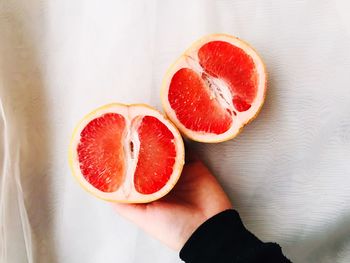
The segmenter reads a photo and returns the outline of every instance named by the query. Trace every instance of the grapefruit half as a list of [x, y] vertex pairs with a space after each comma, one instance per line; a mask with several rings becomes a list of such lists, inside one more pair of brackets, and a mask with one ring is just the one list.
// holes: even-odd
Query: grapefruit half
[[229, 140], [237, 135], [245, 124], [252, 120], [262, 107], [265, 98], [266, 86], [266, 73], [264, 63], [254, 49], [241, 40], [233, 36], [222, 34], [213, 34], [202, 38], [193, 44], [170, 68], [164, 77], [161, 97], [164, 110], [170, 119], [185, 136], [195, 141], [213, 143]]
[[73, 133], [69, 149], [70, 164], [73, 174], [84, 189], [96, 196], [105, 200], [129, 203], [144, 203], [153, 201], [165, 195], [173, 188], [181, 173], [184, 162], [184, 145], [180, 134], [176, 127], [158, 111], [146, 105], [136, 104], [132, 105], [116, 104], [110, 104], [97, 109], [86, 116], [78, 125]]

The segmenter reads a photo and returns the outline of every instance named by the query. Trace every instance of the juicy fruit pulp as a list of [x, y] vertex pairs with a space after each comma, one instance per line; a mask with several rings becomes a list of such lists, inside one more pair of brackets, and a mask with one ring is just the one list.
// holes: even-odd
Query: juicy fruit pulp
[[[183, 143], [181, 137], [176, 128], [157, 111], [143, 105], [135, 105], [129, 106], [116, 104], [118, 106], [106, 106], [107, 109], [99, 110], [86, 118], [74, 134], [71, 145], [71, 159], [73, 172], [86, 189], [102, 198], [117, 201], [129, 201], [132, 195], [134, 202], [146, 202], [159, 198], [171, 189], [179, 177], [183, 163]], [[143, 198], [143, 196], [150, 196], [150, 198]]]
[[120, 114], [112, 113], [107, 113], [102, 116], [92, 120], [82, 131], [80, 135], [81, 137], [80, 142], [77, 149], [81, 172], [89, 183], [93, 185], [96, 188], [104, 192], [112, 192], [116, 191], [124, 180], [126, 166], [124, 162], [123, 139], [123, 134], [126, 126], [125, 119]]
[[174, 142], [173, 144], [174, 137], [167, 127], [157, 119], [153, 117], [147, 116], [143, 118], [143, 119], [138, 129], [140, 144], [140, 148], [138, 161], [134, 179], [135, 187], [138, 192], [145, 194], [151, 194], [161, 189], [169, 179], [173, 171], [173, 167], [175, 162], [176, 152]]
[[[206, 141], [203, 135], [210, 134], [214, 136], [228, 133], [227, 137], [233, 137], [257, 112], [263, 103], [265, 90], [265, 75], [263, 63], [255, 52], [246, 44], [234, 37], [223, 35], [211, 35], [199, 41], [200, 43], [191, 47], [174, 65], [170, 70], [171, 74], [166, 76], [165, 83], [163, 87], [166, 91], [163, 103], [165, 110], [170, 118], [184, 134], [195, 140]], [[220, 140], [228, 139], [222, 136]], [[197, 138], [200, 133], [202, 139]], [[214, 142], [217, 140], [213, 139], [208, 141]], [[263, 90], [259, 94], [259, 89]]]
[[[233, 122], [232, 115], [249, 109], [256, 95], [256, 76], [252, 59], [241, 49], [223, 41], [212, 41], [201, 47], [198, 52], [198, 60], [200, 68], [198, 71], [191, 68], [183, 68], [176, 72], [171, 80], [168, 97], [171, 106], [174, 110], [178, 118], [186, 127], [195, 131], [202, 131], [211, 133], [220, 134], [228, 130]], [[223, 89], [227, 90], [230, 93], [225, 97]]]
[[[78, 153], [81, 171], [88, 182], [98, 189], [104, 192], [115, 192], [123, 182], [125, 177], [126, 159], [125, 153], [123, 148], [124, 138], [126, 131], [125, 119], [121, 115], [114, 113], [107, 113], [93, 120], [85, 127], [81, 133], [81, 141], [78, 145]], [[132, 122], [132, 126], [138, 125], [137, 132], [139, 135], [139, 142], [140, 146], [134, 179], [135, 187], [137, 191], [143, 194], [151, 194], [161, 189], [169, 179], [172, 173], [176, 155], [175, 147], [173, 142], [174, 136], [163, 123], [154, 117], [150, 116], [143, 116], [140, 123]], [[130, 149], [130, 158], [134, 159], [134, 143], [131, 139], [129, 143]]]

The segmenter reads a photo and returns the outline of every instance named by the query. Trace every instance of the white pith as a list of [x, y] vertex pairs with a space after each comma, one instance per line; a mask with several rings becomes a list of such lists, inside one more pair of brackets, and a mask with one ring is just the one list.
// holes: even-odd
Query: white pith
[[[123, 192], [124, 196], [127, 198], [134, 189], [133, 176], [127, 176], [130, 175], [134, 175], [136, 169], [140, 147], [140, 143], [137, 131], [138, 127], [142, 120], [142, 117], [133, 120], [128, 116], [124, 116], [126, 121], [125, 136], [124, 135], [123, 145], [125, 165], [125, 178], [123, 183], [120, 187], [119, 190]], [[133, 149], [132, 151], [130, 143], [133, 143]]]
[[207, 85], [205, 86], [209, 89], [208, 90], [210, 97], [211, 100], [216, 100], [222, 107], [227, 109], [234, 113], [235, 109], [232, 102], [233, 97], [229, 87], [227, 83], [223, 80], [219, 78], [213, 77], [206, 73], [199, 63], [198, 61], [199, 60], [189, 56], [185, 56], [185, 59], [188, 66], [200, 76], [201, 76], [203, 80]]
[[[81, 122], [74, 132], [70, 147], [70, 160], [73, 173], [81, 185], [88, 191], [100, 198], [111, 201], [135, 203], [141, 203], [153, 201], [163, 196], [171, 190], [176, 183], [181, 173], [182, 167], [184, 163], [184, 148], [181, 136], [176, 128], [159, 112], [145, 105], [132, 105], [112, 104], [101, 108], [91, 113], [85, 118]], [[80, 133], [89, 122], [106, 113], [117, 113], [123, 115], [126, 121], [125, 135], [123, 140], [124, 144], [125, 161], [126, 169], [124, 180], [121, 186], [114, 192], [109, 193], [101, 191], [90, 184], [84, 177], [81, 172], [76, 149], [80, 141]], [[165, 186], [157, 192], [145, 195], [136, 191], [134, 184], [134, 173], [136, 168], [140, 147], [140, 143], [137, 132], [137, 128], [143, 117], [144, 116], [151, 116], [155, 117], [167, 126], [174, 136], [174, 143], [177, 153], [172, 175]], [[130, 141], [133, 141], [133, 152], [130, 148]]]
[[[257, 114], [261, 106], [264, 99], [266, 87], [266, 75], [264, 65], [257, 53], [248, 45], [239, 39], [232, 36], [221, 34], [216, 34], [205, 37], [199, 40], [186, 51], [172, 66], [168, 71], [163, 81], [162, 96], [162, 101], [164, 109], [168, 116], [181, 132], [187, 137], [196, 141], [213, 143], [227, 140], [235, 136], [245, 124]], [[232, 104], [232, 99], [233, 95], [227, 85], [223, 80], [211, 77], [209, 81], [216, 87], [210, 90], [212, 99], [216, 99], [220, 105], [236, 113], [232, 115], [233, 122], [231, 127], [225, 132], [221, 134], [216, 134], [205, 132], [194, 131], [185, 127], [178, 119], [168, 100], [168, 94], [171, 81], [174, 74], [182, 68], [189, 68], [202, 74], [205, 73], [198, 62], [198, 50], [205, 44], [212, 41], [222, 41], [227, 42], [242, 49], [252, 58], [255, 65], [255, 70], [258, 78], [257, 89], [257, 94], [248, 111], [240, 112], [236, 111]]]

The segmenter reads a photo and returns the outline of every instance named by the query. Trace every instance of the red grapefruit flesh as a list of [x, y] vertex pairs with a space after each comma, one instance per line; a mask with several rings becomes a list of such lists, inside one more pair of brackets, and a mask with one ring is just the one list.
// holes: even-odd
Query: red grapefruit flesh
[[124, 117], [122, 115], [115, 113], [107, 113], [90, 121], [81, 132], [81, 138], [77, 148], [78, 160], [80, 164], [80, 170], [86, 180], [96, 188], [104, 192], [112, 192], [116, 191], [124, 180], [125, 169], [123, 145], [123, 135], [126, 125]]
[[223, 109], [217, 101], [212, 101], [210, 91], [206, 88], [206, 84], [201, 77], [194, 70], [187, 68], [180, 68], [174, 75], [170, 84], [168, 97], [170, 105], [175, 112], [178, 119], [185, 127], [194, 131], [214, 133], [220, 134], [228, 130], [231, 124], [232, 120], [230, 113]]
[[[255, 66], [252, 58], [242, 49], [227, 42], [221, 41], [211, 41], [201, 47], [198, 52], [199, 63], [203, 69], [209, 76], [223, 80], [227, 85], [231, 92], [244, 103], [248, 105], [255, 99], [257, 91], [257, 76], [255, 70]], [[236, 108], [239, 111], [244, 111], [249, 109], [249, 107], [245, 107], [240, 110]]]
[[70, 162], [73, 173], [83, 187], [96, 196], [106, 200], [121, 202], [138, 203], [150, 202], [163, 196], [171, 190], [180, 176], [184, 160], [184, 150], [182, 138], [177, 129], [159, 112], [146, 105], [134, 105], [112, 104], [100, 108], [86, 116], [76, 128], [70, 146]]
[[235, 37], [219, 34], [217, 35], [210, 35], [199, 40], [184, 53], [169, 70], [165, 77], [162, 92], [162, 100], [164, 108], [168, 116], [184, 135], [194, 140], [202, 142], [218, 142], [230, 139], [237, 135], [243, 126], [256, 116], [264, 101], [266, 88], [266, 76], [264, 64], [255, 51], [247, 44]]
[[174, 136], [167, 126], [154, 117], [148, 116], [143, 118], [138, 130], [140, 146], [139, 156], [134, 178], [135, 187], [137, 191], [143, 194], [151, 194], [160, 190], [168, 181], [173, 172], [173, 168], [175, 163], [176, 153], [176, 149], [174, 143]]

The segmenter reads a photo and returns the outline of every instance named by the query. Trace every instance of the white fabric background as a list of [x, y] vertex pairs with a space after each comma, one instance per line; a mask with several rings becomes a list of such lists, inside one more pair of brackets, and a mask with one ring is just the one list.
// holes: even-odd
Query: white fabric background
[[168, 249], [114, 213], [109, 205], [85, 193], [72, 178], [67, 163], [67, 147], [73, 127], [82, 116], [94, 108], [110, 102], [147, 103], [160, 108], [159, 91], [162, 77], [169, 65], [195, 40], [205, 34], [223, 32], [236, 35], [252, 44], [259, 52], [266, 63], [269, 74], [267, 99], [260, 116], [232, 141], [215, 145], [197, 145], [199, 151], [226, 189], [248, 228], [263, 240], [279, 242], [286, 253], [294, 262], [350, 262], [350, 8], [348, 0], [270, 1], [247, 0], [225, 1], [170, 1], [62, 0], [58, 1], [30, 0], [1, 0], [0, 5], [0, 96], [1, 100], [0, 139], [1, 178], [0, 193], [0, 260], [7, 263], [32, 262], [85, 263], [180, 262], [176, 253]]

